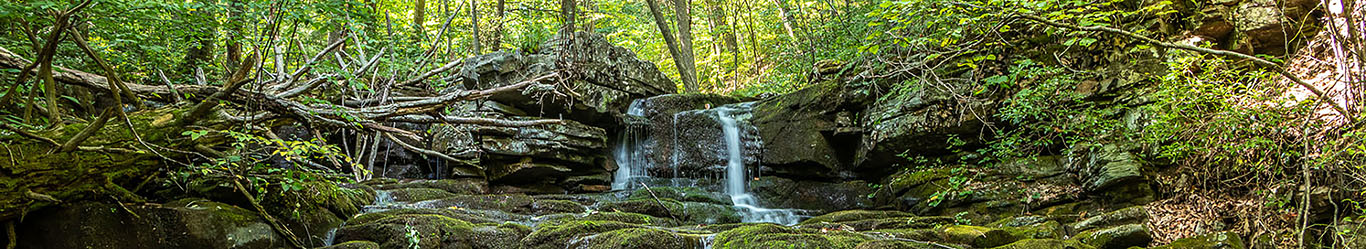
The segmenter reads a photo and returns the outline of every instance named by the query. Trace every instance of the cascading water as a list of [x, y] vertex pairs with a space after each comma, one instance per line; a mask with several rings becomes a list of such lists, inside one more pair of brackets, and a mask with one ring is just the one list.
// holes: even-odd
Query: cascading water
[[645, 121], [636, 121], [644, 119], [644, 111], [641, 105], [644, 99], [639, 99], [632, 102], [627, 112], [626, 128], [613, 152], [618, 168], [614, 175], [612, 190], [622, 190], [634, 188], [632, 183], [636, 180], [649, 177], [646, 171], [650, 165], [644, 147], [649, 136]]
[[[724, 145], [718, 159], [722, 159], [716, 167], [724, 167], [723, 181], [719, 184], [724, 193], [730, 196], [734, 206], [741, 215], [743, 222], [765, 222], [789, 225], [795, 224], [800, 218], [793, 210], [764, 208], [759, 203], [757, 198], [747, 190], [746, 181], [751, 177], [747, 173], [745, 162], [744, 144], [741, 123], [736, 120], [748, 117], [752, 103], [743, 103], [723, 106], [710, 109], [682, 112], [674, 114], [668, 128], [673, 130], [670, 139], [670, 151], [654, 151], [660, 148], [652, 147], [656, 141], [649, 132], [651, 123], [643, 117], [645, 111], [641, 100], [635, 100], [628, 110], [627, 126], [613, 154], [618, 166], [612, 186], [614, 190], [635, 189], [640, 182], [653, 183], [661, 183], [678, 187], [695, 184], [695, 179], [684, 179], [680, 177], [681, 164], [697, 164], [693, 161], [682, 159], [688, 154], [681, 152], [680, 146], [686, 146], [697, 143], [705, 143], [716, 140], [696, 141], [679, 141], [681, 137], [678, 122], [682, 116], [701, 117], [715, 121], [721, 128], [720, 140]], [[673, 175], [666, 181], [654, 181], [648, 170], [656, 165], [648, 156], [654, 153], [668, 153], [668, 159], [665, 163], [672, 167]]]
[[722, 125], [723, 134], [726, 142], [727, 158], [725, 185], [726, 194], [730, 196], [734, 206], [740, 209], [743, 222], [765, 222], [789, 225], [796, 224], [800, 217], [790, 210], [764, 208], [759, 206], [757, 198], [747, 191], [746, 184], [747, 176], [742, 152], [739, 128], [735, 118], [730, 114], [738, 107], [749, 108], [747, 104], [731, 106], [716, 107], [717, 117]]

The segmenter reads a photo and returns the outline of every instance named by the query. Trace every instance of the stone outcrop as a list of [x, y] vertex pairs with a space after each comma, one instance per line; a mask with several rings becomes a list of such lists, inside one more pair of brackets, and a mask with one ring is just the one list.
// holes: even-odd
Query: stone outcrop
[[273, 248], [289, 247], [288, 242], [274, 231], [268, 223], [254, 212], [234, 206], [202, 199], [185, 199], [161, 204], [131, 205], [95, 203], [81, 203], [65, 207], [47, 209], [29, 215], [27, 219], [42, 222], [26, 222], [17, 229], [21, 243], [18, 248], [34, 249], [81, 248], [104, 248], [108, 249], [137, 248]]

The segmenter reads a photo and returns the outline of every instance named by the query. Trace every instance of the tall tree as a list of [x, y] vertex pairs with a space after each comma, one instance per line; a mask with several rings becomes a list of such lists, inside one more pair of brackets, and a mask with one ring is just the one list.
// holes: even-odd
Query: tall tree
[[696, 73], [690, 73], [693, 67], [691, 58], [683, 55], [679, 43], [671, 32], [668, 24], [660, 9], [656, 0], [646, 0], [646, 1], [654, 20], [664, 39], [677, 68], [680, 74], [680, 79], [683, 83], [686, 92], [694, 92], [699, 88], [695, 78]]
[[685, 81], [685, 91], [690, 92], [698, 92], [699, 88], [696, 72], [695, 56], [693, 51], [691, 14], [690, 15], [691, 4], [691, 0], [674, 0], [676, 23], [678, 27], [678, 37], [681, 55], [684, 57], [678, 59], [683, 61], [683, 65], [687, 67], [686, 71], [680, 70], [680, 75], [686, 74], [686, 77], [691, 79], [691, 81]]
[[425, 21], [425, 14], [426, 0], [415, 0], [414, 5], [414, 9], [412, 18], [414, 27], [417, 32], [420, 36], [423, 32], [423, 24]]
[[480, 41], [479, 15], [478, 6], [478, 0], [470, 0], [470, 9], [472, 28], [472, 48], [475, 55], [481, 54], [482, 52]]
[[577, 17], [576, 8], [577, 8], [575, 0], [560, 0], [561, 13], [561, 17], [563, 22], [560, 32], [567, 37], [573, 33], [575, 29], [576, 21]]
[[491, 39], [490, 44], [491, 50], [495, 51], [500, 50], [503, 36], [505, 12], [505, 0], [497, 0], [495, 7], [495, 25]]

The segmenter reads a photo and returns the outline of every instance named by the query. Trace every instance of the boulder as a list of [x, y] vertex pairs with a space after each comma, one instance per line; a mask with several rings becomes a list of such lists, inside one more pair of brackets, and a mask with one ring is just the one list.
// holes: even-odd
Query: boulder
[[1094, 247], [1071, 240], [1047, 239], [1025, 239], [995, 248], [998, 249], [1094, 249]]
[[685, 248], [700, 248], [699, 236], [693, 235], [684, 235], [654, 228], [628, 228], [601, 233], [574, 241], [569, 248], [595, 249], [662, 249]]
[[480, 225], [440, 215], [424, 214], [401, 214], [382, 218], [358, 224], [349, 224], [340, 228], [337, 234], [337, 241], [374, 241], [382, 248], [508, 248], [526, 234], [526, 229], [515, 224], [496, 225]]
[[[1155, 249], [1173, 249], [1178, 248], [1201, 249], [1243, 249], [1247, 247], [1241, 238], [1237, 233], [1229, 232], [1220, 232], [1187, 238], [1178, 239], [1166, 245], [1153, 247]], [[1354, 248], [1360, 244], [1350, 244], [1347, 248]]]
[[1081, 187], [1087, 192], [1101, 197], [1105, 200], [1125, 204], [1144, 204], [1153, 200], [1153, 191], [1148, 182], [1149, 177], [1144, 163], [1136, 156], [1120, 144], [1100, 144], [1080, 143], [1073, 146], [1063, 160], [1063, 164], [1069, 171], [1077, 174]]
[[183, 199], [162, 204], [125, 205], [87, 202], [63, 207], [46, 209], [30, 214], [18, 228], [19, 243], [18, 248], [32, 249], [57, 248], [277, 248], [289, 246], [287, 242], [274, 231], [270, 225], [255, 212], [231, 205], [200, 199]]
[[874, 202], [870, 195], [874, 190], [869, 184], [860, 180], [837, 182], [822, 182], [816, 181], [794, 180], [769, 176], [764, 176], [755, 181], [749, 181], [749, 190], [755, 194], [766, 207], [810, 210], [824, 213], [842, 210], [873, 208]]
[[1073, 239], [1100, 249], [1123, 249], [1136, 246], [1147, 246], [1152, 240], [1152, 233], [1142, 224], [1128, 224], [1123, 225], [1081, 232], [1074, 236]]
[[[533, 111], [528, 115], [566, 118], [601, 128], [616, 129], [619, 125], [615, 115], [628, 106], [632, 100], [674, 92], [677, 86], [657, 69], [653, 63], [638, 59], [634, 52], [614, 45], [598, 34], [587, 32], [577, 32], [572, 39], [557, 37], [548, 40], [541, 51], [496, 52], [468, 58], [459, 73], [460, 78], [468, 89], [485, 89], [513, 84], [559, 71], [562, 76], [573, 76], [561, 84], [556, 84], [556, 91], [564, 95], [541, 95], [512, 92], [496, 94], [488, 99], [517, 109]], [[573, 65], [566, 68], [560, 65]]]
[[717, 248], [738, 248], [742, 249], [755, 248], [818, 248], [841, 249], [851, 249], [870, 239], [868, 236], [841, 230], [825, 230], [793, 228], [763, 223], [761, 224], [750, 224], [718, 233], [714, 238], [712, 245]]
[[868, 94], [856, 87], [836, 81], [827, 81], [810, 86], [792, 93], [758, 101], [754, 104], [752, 124], [757, 128], [760, 139], [764, 144], [759, 160], [764, 167], [763, 174], [802, 179], [848, 179], [856, 177], [848, 165], [863, 129], [854, 120], [863, 110]]
[[951, 144], [958, 143], [965, 147], [976, 143], [987, 122], [993, 119], [997, 104], [994, 100], [963, 96], [973, 96], [968, 93], [956, 98], [954, 93], [924, 82], [916, 84], [907, 83], [896, 86], [870, 106], [863, 116], [862, 125], [867, 134], [863, 138], [855, 156], [855, 163], [861, 171], [884, 173], [892, 169], [894, 165], [912, 166], [906, 157], [944, 155], [952, 152]]

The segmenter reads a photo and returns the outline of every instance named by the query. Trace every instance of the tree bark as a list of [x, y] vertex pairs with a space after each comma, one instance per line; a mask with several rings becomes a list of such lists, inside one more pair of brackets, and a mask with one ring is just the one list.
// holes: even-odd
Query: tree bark
[[479, 14], [478, 7], [478, 0], [470, 0], [470, 12], [472, 20], [472, 44], [473, 54], [477, 55], [482, 54], [482, 50], [480, 42]]
[[414, 5], [414, 10], [412, 18], [415, 31], [420, 34], [424, 32], [423, 25], [425, 21], [425, 14], [426, 0], [415, 0]]
[[687, 92], [698, 92], [700, 89], [697, 80], [695, 57], [693, 50], [691, 19], [690, 8], [691, 10], [691, 0], [674, 0], [675, 4], [676, 25], [678, 25], [678, 37], [683, 63], [687, 68], [686, 72], [680, 71], [681, 77], [688, 77], [690, 80], [684, 82], [684, 87]]
[[490, 44], [490, 50], [495, 51], [500, 50], [503, 36], [505, 11], [505, 0], [497, 0], [496, 8], [495, 13], [495, 23], [496, 25], [493, 31]]
[[576, 10], [577, 8], [575, 0], [560, 0], [561, 10], [562, 26], [560, 31], [563, 37], [568, 37], [568, 35], [572, 35], [575, 30], [577, 15]]
[[672, 34], [656, 0], [646, 0], [648, 6], [658, 29], [659, 29], [664, 39], [677, 68], [680, 73], [680, 79], [685, 86], [685, 91], [692, 91], [686, 90], [688, 85], [694, 87], [697, 85], [694, 79], [688, 76], [690, 74], [684, 73], [688, 68], [682, 58], [681, 50], [676, 37]]
[[795, 34], [793, 26], [793, 18], [790, 13], [790, 11], [787, 7], [783, 0], [774, 0], [775, 4], [778, 6], [782, 20], [783, 27], [784, 27], [786, 32], [790, 39], [794, 44], [799, 41]]

